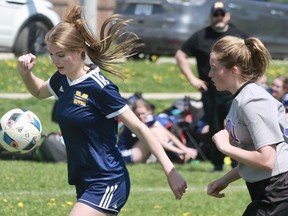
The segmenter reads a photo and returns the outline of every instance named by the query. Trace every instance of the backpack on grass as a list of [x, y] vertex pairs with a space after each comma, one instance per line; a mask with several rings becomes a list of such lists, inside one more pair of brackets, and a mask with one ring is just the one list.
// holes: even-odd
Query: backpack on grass
[[39, 153], [40, 151], [42, 161], [51, 162], [66, 162], [67, 160], [67, 156], [66, 149], [62, 135], [59, 133], [50, 133], [46, 135], [45, 135], [44, 139], [40, 146], [39, 147]]
[[32, 150], [26, 153], [22, 154], [16, 153], [12, 153], [6, 150], [0, 145], [0, 159], [3, 160], [20, 160], [44, 162], [51, 162], [55, 163], [60, 162], [65, 162], [67, 161], [67, 157], [66, 148], [63, 139], [62, 135], [58, 133], [50, 133], [46, 135], [42, 135], [43, 140], [41, 144], [37, 146]]

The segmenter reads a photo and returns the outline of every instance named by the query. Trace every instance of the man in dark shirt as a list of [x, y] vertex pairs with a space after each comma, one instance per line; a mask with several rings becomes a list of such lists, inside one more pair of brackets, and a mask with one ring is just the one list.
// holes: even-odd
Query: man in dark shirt
[[[225, 118], [228, 113], [232, 100], [232, 95], [227, 92], [221, 92], [217, 91], [211, 80], [208, 76], [210, 69], [210, 65], [209, 61], [210, 55], [210, 51], [214, 43], [219, 39], [227, 35], [239, 36], [246, 39], [247, 35], [245, 33], [230, 25], [229, 24], [231, 16], [226, 5], [222, 2], [215, 2], [212, 7], [210, 15], [211, 25], [200, 30], [192, 35], [182, 46], [176, 53], [175, 57], [178, 65], [181, 71], [192, 86], [201, 91], [205, 115], [205, 119], [209, 126], [209, 134], [211, 138], [215, 133], [224, 128], [224, 122]], [[213, 171], [221, 171], [223, 168], [224, 160], [224, 155], [216, 148], [215, 144], [211, 140], [210, 153], [211, 162], [214, 166]], [[192, 57], [192, 56], [196, 58], [198, 74], [198, 78], [194, 75], [188, 62], [188, 57]]]

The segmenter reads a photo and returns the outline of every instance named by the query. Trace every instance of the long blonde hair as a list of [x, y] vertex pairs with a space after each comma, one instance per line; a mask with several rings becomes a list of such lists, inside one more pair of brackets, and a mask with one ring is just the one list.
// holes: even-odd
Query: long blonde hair
[[52, 43], [60, 48], [72, 51], [81, 51], [83, 60], [87, 54], [91, 61], [105, 71], [123, 78], [123, 76], [119, 70], [116, 60], [130, 56], [134, 54], [136, 48], [141, 45], [136, 34], [125, 30], [131, 20], [123, 20], [118, 15], [114, 15], [107, 19], [103, 24], [100, 31], [99, 38], [94, 34], [83, 15], [83, 11], [82, 7], [77, 5], [72, 7], [66, 16], [65, 19], [53, 28], [46, 34], [45, 41], [47, 44]]
[[264, 74], [269, 65], [269, 60], [270, 62], [271, 57], [268, 51], [261, 41], [257, 38], [253, 37], [248, 38], [244, 40], [244, 39], [233, 36], [225, 36], [219, 40], [214, 44], [211, 51], [217, 53], [219, 63], [229, 69], [236, 65], [241, 68], [241, 76], [243, 80], [250, 81], [255, 81]]

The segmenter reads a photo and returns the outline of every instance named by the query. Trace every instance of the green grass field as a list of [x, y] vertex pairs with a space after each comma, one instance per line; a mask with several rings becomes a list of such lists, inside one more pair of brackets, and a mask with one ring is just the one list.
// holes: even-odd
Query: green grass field
[[[230, 185], [225, 191], [227, 197], [218, 199], [206, 195], [206, 187], [210, 181], [222, 175], [231, 168], [227, 164], [224, 172], [216, 173], [211, 173], [212, 165], [206, 161], [198, 164], [194, 163], [176, 166], [178, 170], [185, 178], [188, 184], [188, 190], [183, 199], [179, 201], [175, 200], [170, 190], [163, 172], [158, 164], [148, 164], [128, 166], [132, 184], [130, 197], [120, 216], [152, 216], [156, 215], [163, 216], [234, 216], [241, 215], [249, 201], [249, 196], [243, 181], [238, 181]], [[69, 186], [67, 182], [66, 163], [47, 163], [23, 161], [8, 161], [0, 160], [0, 216], [63, 216], [68, 214], [75, 202], [75, 192], [73, 186]], [[189, 86], [174, 64], [170, 63], [160, 65], [145, 61], [140, 62], [129, 61], [124, 66], [124, 72], [128, 78], [124, 82], [116, 78], [113, 78], [122, 92], [186, 92], [193, 89]], [[23, 100], [0, 99], [0, 117], [9, 110], [15, 108], [26, 108], [34, 112], [41, 120], [44, 133], [55, 132], [59, 131], [58, 125], [51, 122], [51, 111], [54, 101], [50, 99], [40, 101], [32, 98]], [[16, 70], [17, 59], [0, 61], [1, 76], [10, 78], [0, 80], [0, 93], [6, 93], [27, 92]], [[46, 80], [55, 70], [47, 58], [41, 58], [34, 72]], [[285, 63], [272, 64], [269, 70], [269, 81], [277, 75], [285, 72], [287, 68]], [[173, 100], [158, 101], [152, 100], [158, 111], [171, 105]]]
[[[222, 216], [241, 215], [241, 213], [249, 201], [245, 186], [242, 181], [232, 184], [226, 191], [226, 197], [222, 199], [213, 198], [206, 195], [206, 187], [208, 182], [218, 177], [224, 173], [210, 173], [212, 166], [208, 163], [201, 163], [199, 164], [176, 165], [177, 169], [186, 179], [189, 187], [181, 201], [175, 200], [167, 184], [166, 179], [159, 164], [148, 164], [128, 166], [132, 184], [129, 200], [123, 209], [120, 215], [125, 216], [149, 216], [153, 215], [174, 216]], [[45, 215], [62, 216], [67, 215], [75, 202], [75, 194], [73, 186], [67, 185], [66, 163], [60, 163], [57, 164], [51, 163], [27, 162], [23, 161], [1, 161], [0, 183], [0, 216], [32, 216]], [[225, 166], [226, 172], [230, 166]]]
[[[227, 190], [227, 199], [216, 199], [206, 195], [206, 187], [209, 181], [218, 177], [225, 173], [211, 173], [212, 165], [206, 162], [202, 162], [198, 164], [177, 165], [177, 169], [186, 179], [189, 187], [187, 192], [181, 201], [175, 200], [170, 190], [163, 172], [159, 164], [148, 164], [128, 166], [131, 177], [132, 184], [130, 197], [120, 215], [126, 216], [155, 215], [186, 215], [216, 215], [240, 215], [243, 209], [249, 200], [243, 181], [238, 182]], [[67, 215], [75, 202], [75, 194], [73, 186], [68, 185], [67, 180], [66, 163], [61, 163], [57, 164], [25, 161], [0, 161], [1, 166], [0, 175], [0, 216], [49, 215], [58, 216]], [[32, 98], [31, 99], [19, 100], [0, 99], [0, 111], [1, 115], [6, 111], [17, 107], [29, 109], [38, 115], [41, 120], [44, 133], [55, 132], [59, 131], [57, 124], [51, 122], [51, 111], [54, 101], [50, 99], [40, 101], [36, 99]], [[172, 102], [171, 101], [153, 101], [153, 103], [164, 107]], [[225, 166], [227, 171], [230, 166]]]
[[[195, 89], [191, 87], [185, 79], [184, 75], [180, 73], [178, 68], [173, 62], [162, 63], [143, 61], [127, 61], [122, 66], [122, 74], [126, 77], [124, 81], [119, 78], [108, 75], [117, 85], [121, 92], [135, 92], [137, 91], [149, 93], [158, 92], [174, 92], [174, 93], [195, 91]], [[26, 89], [22, 82], [17, 70], [17, 59], [12, 59], [8, 60], [2, 60], [0, 65], [1, 77], [9, 77], [9, 79], [0, 79], [0, 93], [27, 93]], [[44, 79], [46, 79], [52, 75], [55, 71], [55, 67], [51, 63], [49, 58], [41, 57], [37, 59], [37, 63], [33, 71], [37, 75]], [[287, 62], [281, 61], [272, 61], [272, 62], [267, 72], [270, 84], [273, 78], [281, 74], [285, 74], [287, 71]], [[195, 72], [196, 72], [195, 65], [191, 65]]]

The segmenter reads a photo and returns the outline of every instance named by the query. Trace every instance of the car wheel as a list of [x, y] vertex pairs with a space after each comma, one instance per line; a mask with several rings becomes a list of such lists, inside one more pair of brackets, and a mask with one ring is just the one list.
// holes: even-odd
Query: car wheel
[[46, 33], [48, 32], [50, 28], [42, 22], [40, 21], [31, 21], [25, 25], [20, 32], [16, 40], [13, 51], [16, 56], [19, 56], [23, 54], [30, 53], [34, 54], [35, 55], [40, 55], [47, 54], [47, 50], [46, 45], [44, 40], [45, 38]]

